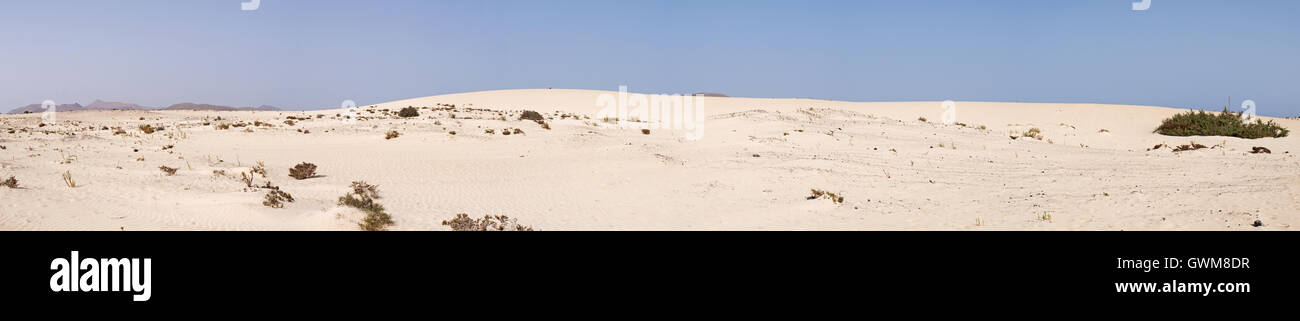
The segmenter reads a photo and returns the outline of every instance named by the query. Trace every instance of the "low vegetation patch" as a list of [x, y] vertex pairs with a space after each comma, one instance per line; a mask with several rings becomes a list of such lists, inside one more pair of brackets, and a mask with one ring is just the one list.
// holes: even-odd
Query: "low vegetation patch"
[[481, 219], [474, 219], [463, 213], [458, 215], [454, 219], [441, 222], [442, 225], [451, 227], [453, 231], [534, 231], [533, 227], [518, 224], [516, 220], [503, 215], [497, 216], [488, 215]]
[[386, 213], [384, 207], [374, 200], [381, 198], [377, 190], [377, 186], [361, 181], [354, 181], [351, 185], [353, 191], [339, 198], [338, 203], [340, 205], [356, 208], [366, 213], [366, 216], [358, 224], [361, 230], [368, 231], [383, 231], [388, 229], [388, 227], [395, 224], [390, 215]]
[[263, 203], [264, 206], [275, 208], [283, 208], [286, 203], [295, 202], [294, 198], [288, 193], [277, 188], [269, 191], [265, 196]]
[[388, 133], [387, 131], [385, 138], [386, 140], [390, 140], [399, 137], [401, 134], [399, 132], [395, 131], [389, 131]]
[[18, 182], [14, 176], [10, 176], [10, 177], [3, 181], [0, 181], [0, 186], [4, 186], [13, 189], [18, 187]]
[[1289, 130], [1276, 124], [1271, 120], [1266, 123], [1258, 119], [1254, 123], [1243, 122], [1240, 114], [1231, 112], [1226, 109], [1216, 115], [1202, 111], [1190, 111], [1165, 119], [1162, 124], [1153, 132], [1169, 136], [1224, 136], [1244, 138], [1249, 139], [1266, 138], [1270, 137], [1275, 138], [1285, 137], [1289, 134]]
[[1262, 154], [1260, 153], [1267, 154], [1271, 154], [1271, 150], [1267, 148], [1263, 147], [1252, 147], [1252, 149], [1251, 153], [1256, 154]]
[[401, 109], [398, 114], [399, 117], [407, 118], [414, 117], [418, 117], [419, 115], [418, 108], [412, 107], [408, 107]]
[[1193, 142], [1190, 142], [1190, 144], [1181, 145], [1173, 149], [1174, 153], [1175, 152], [1189, 151], [1203, 149], [1208, 147], [1204, 145]]
[[161, 166], [158, 168], [168, 176], [174, 176], [178, 169], [176, 168], [172, 168], [165, 166]]
[[298, 180], [302, 180], [314, 177], [317, 166], [311, 163], [304, 162], [297, 165], [290, 169], [289, 176], [294, 178]]
[[543, 121], [545, 120], [544, 116], [537, 112], [529, 110], [524, 110], [520, 115], [520, 120], [524, 120]]
[[147, 125], [142, 125], [138, 126], [138, 130], [139, 129], [146, 134], [151, 134], [158, 130], [161, 130], [161, 128], [156, 128], [150, 125], [145, 124]]

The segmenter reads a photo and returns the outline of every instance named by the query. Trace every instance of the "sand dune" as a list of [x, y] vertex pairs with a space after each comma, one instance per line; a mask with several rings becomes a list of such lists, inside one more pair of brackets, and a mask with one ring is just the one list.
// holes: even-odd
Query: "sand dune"
[[[356, 230], [361, 211], [336, 204], [353, 180], [378, 184], [382, 203], [396, 223], [393, 230], [448, 230], [439, 223], [463, 212], [471, 216], [506, 215], [540, 230], [1292, 230], [1300, 208], [1300, 139], [1294, 137], [1249, 140], [1223, 137], [1169, 137], [1151, 133], [1161, 120], [1183, 110], [1157, 107], [1081, 104], [957, 102], [957, 124], [941, 124], [941, 102], [858, 103], [820, 100], [704, 97], [705, 137], [688, 141], [683, 131], [610, 128], [596, 119], [598, 97], [607, 91], [538, 89], [494, 91], [434, 96], [363, 106], [362, 120], [350, 124], [336, 117], [346, 111], [86, 111], [59, 113], [56, 124], [40, 127], [40, 114], [0, 115], [0, 179], [15, 176], [19, 189], [0, 188], [0, 230]], [[255, 175], [254, 185], [272, 182], [297, 200], [279, 209], [262, 206], [265, 189], [247, 187], [238, 175], [263, 162], [269, 175]], [[320, 176], [302, 181], [288, 177], [288, 168], [301, 162], [318, 164]], [[519, 121], [517, 111], [526, 109], [547, 114], [549, 131], [533, 121]], [[1156, 144], [1181, 145], [1192, 141], [1214, 148], [1183, 152], [1151, 148]], [[809, 198], [811, 188], [843, 195], [843, 203]], [[415, 118], [396, 118], [396, 111], [406, 106], [427, 107]], [[1300, 129], [1300, 119], [1275, 119], [1286, 128]], [[146, 135], [137, 126], [162, 125], [166, 129]], [[1032, 128], [1040, 129], [1043, 139], [1019, 137]], [[60, 174], [70, 172], [78, 186], [68, 188]], [[1249, 154], [1254, 146], [1268, 147], [1273, 154]], [[172, 177], [159, 170], [159, 165], [179, 169]], [[250, 126], [218, 129], [216, 125], [242, 123]], [[524, 134], [502, 135], [502, 130], [515, 128]], [[384, 139], [388, 131], [401, 132], [400, 138]], [[304, 118], [285, 124], [286, 117]], [[559, 117], [571, 113], [584, 118]]]

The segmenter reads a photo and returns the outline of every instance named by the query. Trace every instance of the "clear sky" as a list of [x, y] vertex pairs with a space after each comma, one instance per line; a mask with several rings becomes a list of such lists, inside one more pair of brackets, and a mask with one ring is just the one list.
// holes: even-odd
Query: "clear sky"
[[258, 11], [240, 11], [240, 0], [5, 1], [0, 16], [0, 111], [51, 99], [61, 104], [101, 99], [157, 106], [191, 102], [238, 106], [335, 107], [346, 99], [365, 104], [456, 92], [546, 87], [613, 90], [624, 84], [636, 92], [685, 94], [704, 91], [749, 97], [801, 97], [859, 101], [945, 100], [1115, 103], [1215, 109], [1249, 98], [1257, 102], [1259, 115], [1300, 116], [1300, 0], [1154, 0], [1149, 11], [1132, 11], [1129, 0], [984, 0], [798, 1], [644, 0], [402, 1], [262, 0]]

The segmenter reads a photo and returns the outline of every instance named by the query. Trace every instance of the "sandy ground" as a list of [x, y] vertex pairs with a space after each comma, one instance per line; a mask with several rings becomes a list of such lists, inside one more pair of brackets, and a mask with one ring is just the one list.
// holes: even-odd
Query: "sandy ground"
[[[1220, 137], [1169, 137], [1151, 133], [1161, 120], [1182, 110], [1156, 107], [1076, 104], [958, 102], [957, 124], [942, 125], [940, 102], [860, 103], [797, 99], [704, 98], [705, 137], [695, 142], [679, 131], [612, 128], [597, 120], [596, 96], [610, 92], [581, 90], [510, 90], [434, 96], [363, 107], [362, 120], [349, 124], [337, 118], [342, 110], [296, 112], [98, 111], [58, 113], [56, 124], [39, 128], [40, 115], [0, 115], [0, 179], [15, 176], [20, 188], [0, 188], [0, 230], [356, 230], [360, 211], [336, 205], [352, 180], [378, 184], [382, 203], [396, 222], [392, 230], [449, 230], [439, 223], [463, 212], [471, 216], [506, 215], [540, 230], [1293, 230], [1300, 212], [1300, 137], [1249, 140]], [[268, 176], [254, 175], [254, 186], [271, 182], [297, 199], [280, 209], [262, 206], [265, 189], [248, 187], [238, 178], [261, 162]], [[319, 176], [302, 181], [288, 177], [288, 168], [303, 161], [317, 164]], [[521, 108], [547, 114], [550, 131], [531, 121], [517, 121]], [[1157, 144], [1182, 145], [1193, 141], [1213, 148], [1183, 152], [1151, 148]], [[420, 117], [403, 119], [384, 113], [408, 106], [423, 107]], [[843, 203], [809, 198], [812, 188], [843, 195]], [[146, 135], [137, 127], [143, 124], [164, 125], [167, 129]], [[1017, 136], [1033, 128], [1041, 129], [1043, 140]], [[1300, 120], [1275, 120], [1291, 130], [1300, 130]], [[1254, 146], [1268, 147], [1273, 154], [1248, 154]], [[216, 125], [242, 122], [251, 125], [217, 130]], [[505, 128], [519, 128], [523, 135], [500, 135]], [[65, 171], [77, 182], [72, 189], [62, 179]], [[179, 168], [175, 175], [165, 175], [158, 166]], [[311, 118], [286, 125], [286, 116]], [[384, 139], [387, 131], [400, 131], [401, 137]], [[583, 120], [560, 116], [568, 113], [583, 115]]]

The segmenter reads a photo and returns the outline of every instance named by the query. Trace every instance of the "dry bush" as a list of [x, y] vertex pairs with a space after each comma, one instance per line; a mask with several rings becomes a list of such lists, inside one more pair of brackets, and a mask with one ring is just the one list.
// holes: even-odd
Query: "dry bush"
[[821, 198], [832, 200], [835, 204], [840, 204], [844, 202], [844, 197], [831, 192], [827, 192], [822, 190], [816, 189], [811, 189], [812, 195], [807, 199], [810, 200]]
[[261, 161], [257, 161], [257, 165], [251, 169], [251, 172], [254, 173], [258, 174], [264, 178], [269, 178], [265, 166], [264, 162]]
[[139, 125], [138, 128], [143, 132], [146, 134], [151, 134], [158, 130], [161, 130], [161, 128], [156, 128], [146, 124], [147, 125]]
[[412, 117], [418, 117], [419, 115], [418, 109], [413, 107], [408, 107], [401, 109], [398, 114], [399, 117], [407, 118]]
[[448, 133], [449, 135], [453, 135], [453, 136], [457, 134], [456, 131], [449, 131]]
[[442, 225], [451, 227], [453, 231], [534, 231], [533, 227], [518, 224], [516, 220], [503, 215], [499, 216], [494, 216], [488, 215], [481, 219], [472, 219], [466, 214], [457, 214], [457, 217], [451, 220], [441, 222]]
[[18, 187], [18, 182], [14, 176], [10, 176], [9, 178], [3, 181], [0, 181], [0, 186], [4, 186], [12, 189]]
[[399, 137], [401, 134], [399, 132], [395, 131], [389, 131], [388, 133], [387, 131], [385, 138], [386, 140], [390, 140]]
[[1189, 151], [1203, 149], [1208, 147], [1204, 145], [1196, 143], [1194, 141], [1189, 144], [1177, 146], [1173, 151], [1176, 152]]
[[1041, 134], [1041, 130], [1038, 128], [1031, 128], [1021, 136], [1025, 137], [1034, 138], [1041, 140], [1043, 139]]
[[920, 117], [919, 116], [918, 121], [924, 122], [927, 122], [928, 120], [924, 117]]
[[62, 177], [66, 185], [70, 188], [74, 188], [76, 187], [76, 183], [72, 176], [70, 170], [63, 172]]
[[652, 132], [648, 129], [641, 129], [641, 133], [644, 135], [650, 135], [651, 133]]
[[520, 135], [524, 134], [524, 133], [521, 129], [517, 128], [514, 128], [512, 131], [513, 134]]
[[1271, 150], [1267, 148], [1263, 147], [1252, 147], [1252, 151], [1250, 153], [1254, 154], [1258, 154], [1262, 153], [1267, 154], [1271, 154]]
[[271, 190], [265, 195], [265, 199], [263, 203], [264, 206], [275, 208], [283, 208], [286, 203], [295, 202], [294, 198], [289, 194], [277, 188]]
[[165, 166], [161, 166], [158, 168], [168, 176], [174, 176], [178, 169], [176, 168], [172, 168]]
[[536, 111], [526, 110], [521, 113], [519, 120], [524, 120], [543, 121], [546, 119], [541, 114]]
[[551, 130], [551, 128], [548, 122], [541, 122], [539, 123], [542, 128], [546, 130]]
[[315, 176], [315, 171], [317, 166], [311, 163], [303, 162], [290, 169], [289, 176], [294, 178], [298, 180], [302, 180], [310, 178]]
[[488, 135], [495, 134], [495, 129], [485, 129], [484, 132], [486, 134], [490, 134]]

